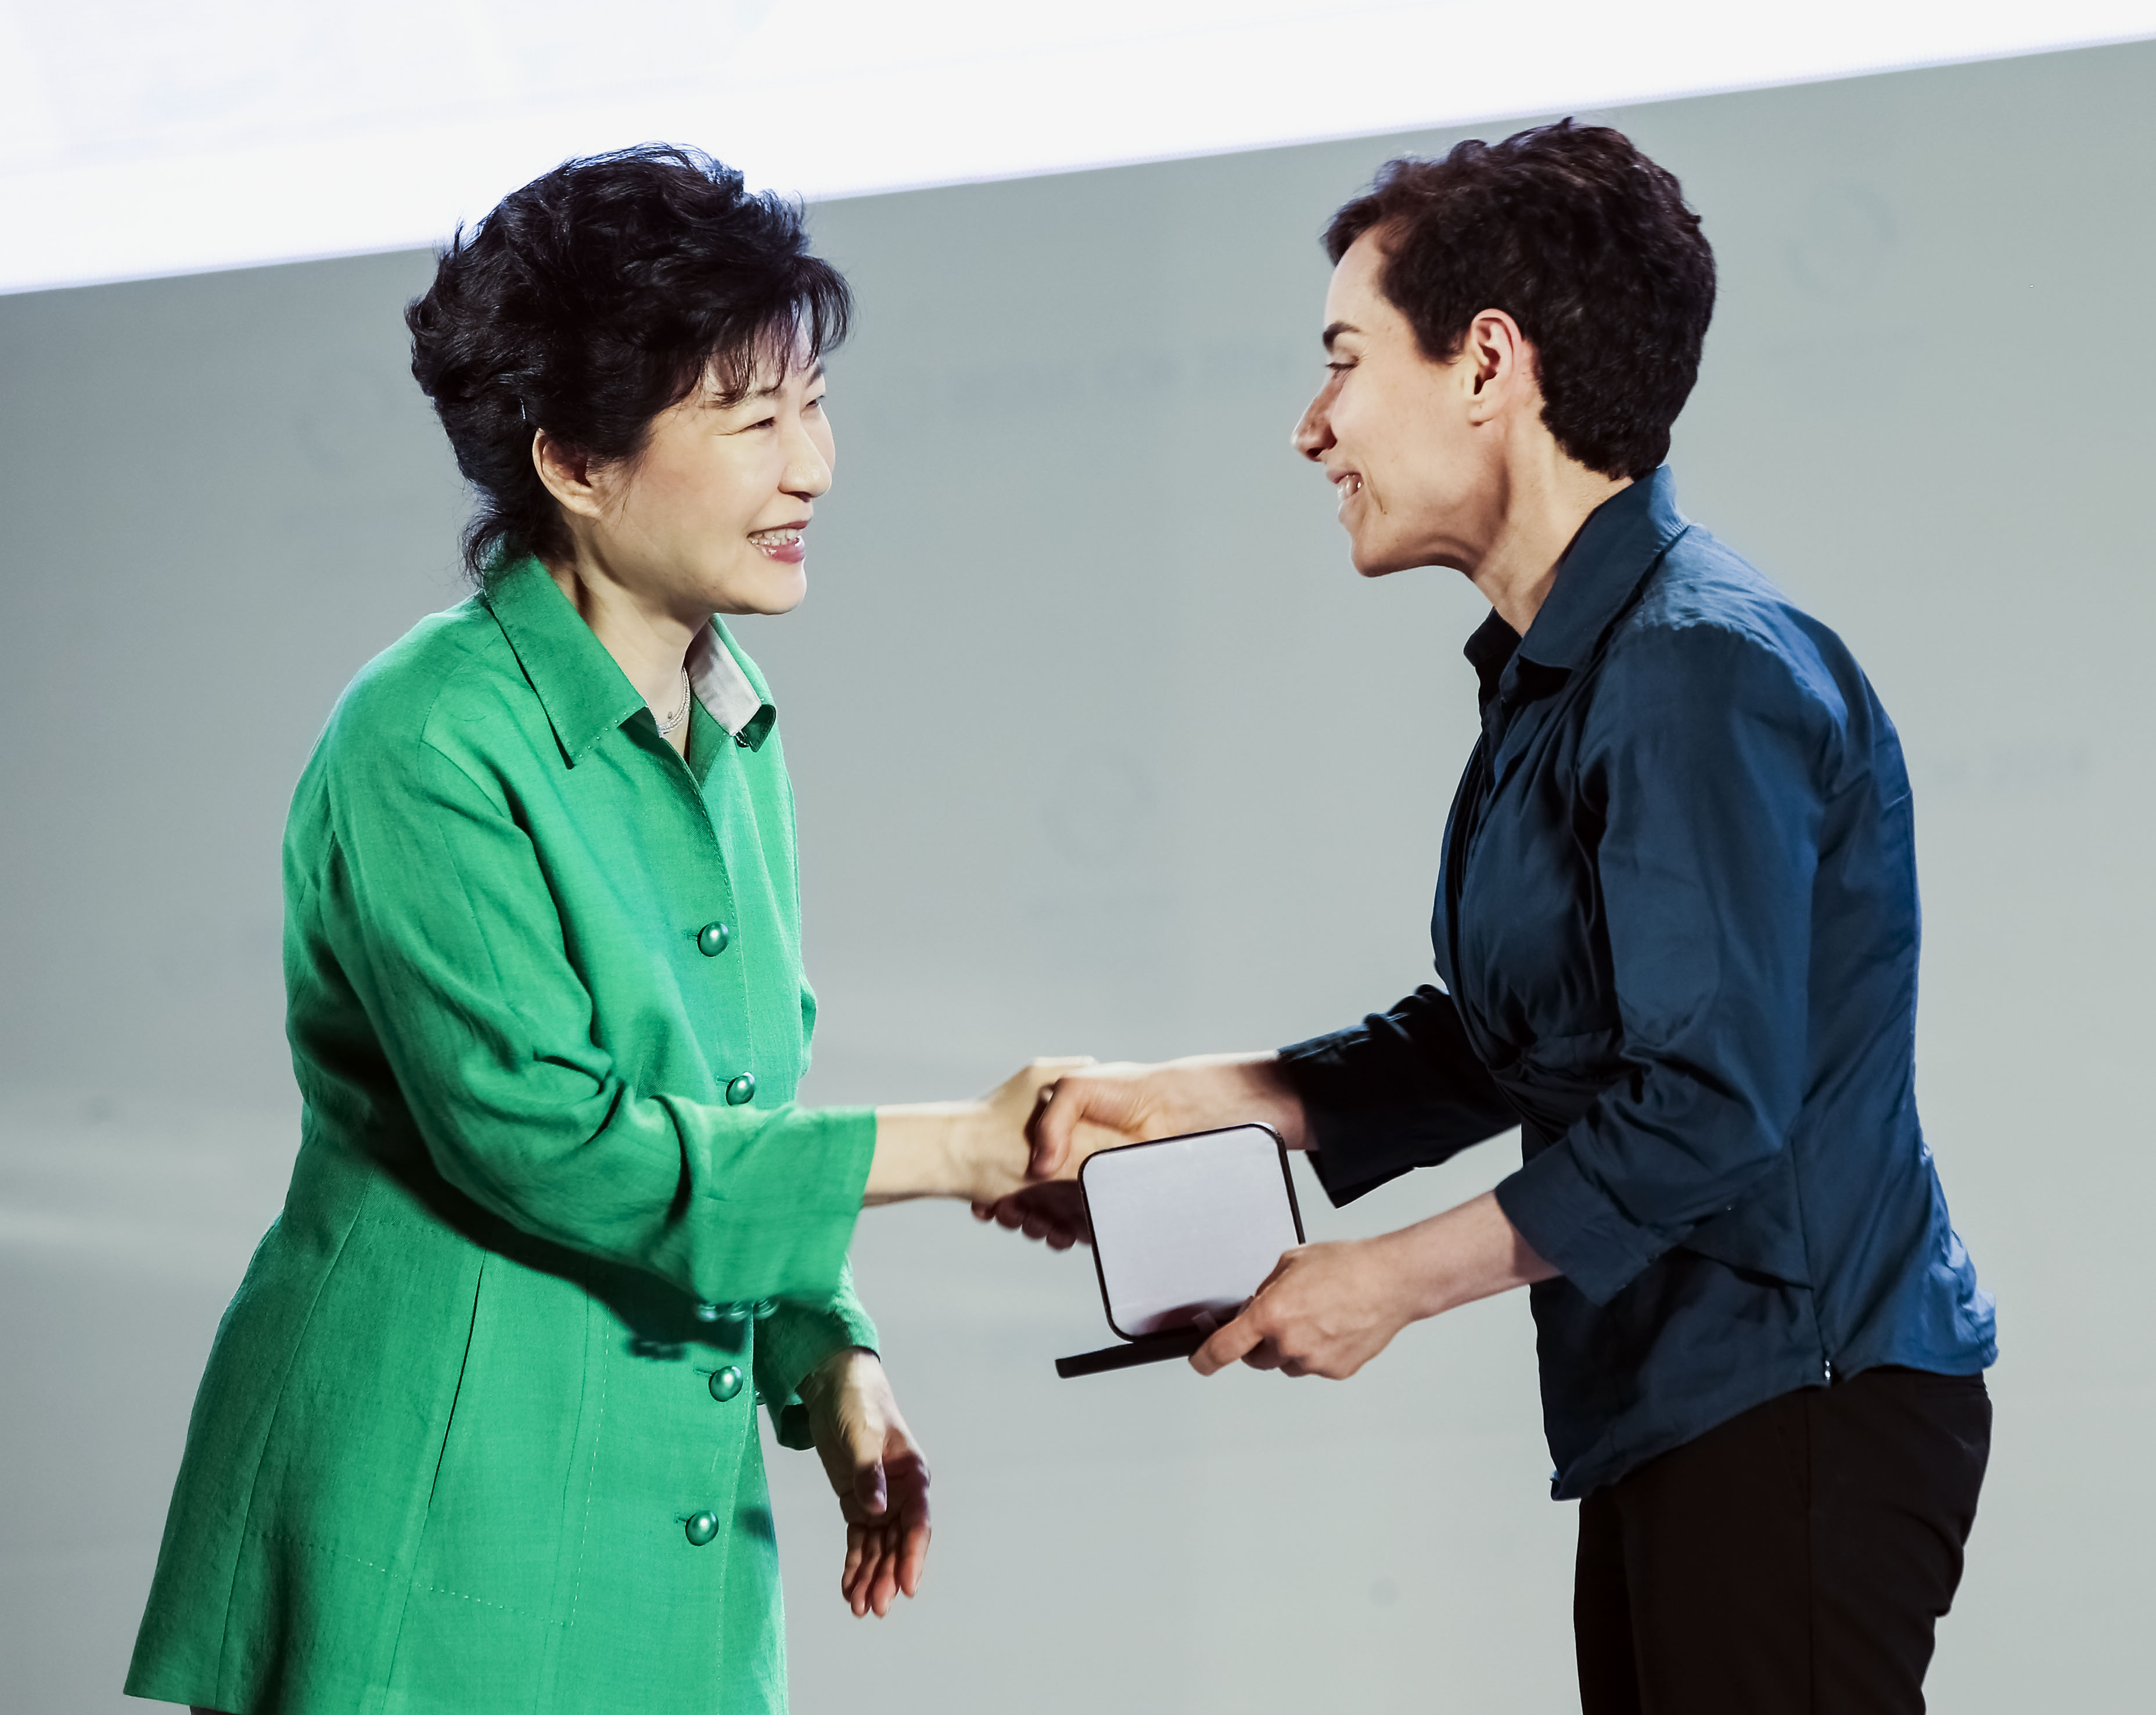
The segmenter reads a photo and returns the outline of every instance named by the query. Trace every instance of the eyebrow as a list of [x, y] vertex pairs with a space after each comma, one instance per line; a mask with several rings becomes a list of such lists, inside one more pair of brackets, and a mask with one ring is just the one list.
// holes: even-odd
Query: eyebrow
[[1324, 347], [1328, 353], [1332, 350], [1337, 337], [1342, 333], [1360, 333], [1363, 331], [1353, 324], [1344, 321], [1334, 321], [1324, 329], [1322, 338]]
[[[742, 403], [775, 397], [784, 384], [783, 381], [745, 395]], [[812, 386], [824, 378], [824, 366], [819, 360], [804, 377], [803, 387]]]

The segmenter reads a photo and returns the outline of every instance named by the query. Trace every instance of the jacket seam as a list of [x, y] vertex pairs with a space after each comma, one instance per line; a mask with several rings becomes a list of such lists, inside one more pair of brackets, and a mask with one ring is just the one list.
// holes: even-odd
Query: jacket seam
[[[608, 1368], [603, 1357], [599, 1366], [598, 1415], [595, 1421], [588, 1461], [587, 1494], [577, 1548], [577, 1564], [569, 1617], [562, 1623], [566, 1628], [574, 1625], [580, 1603], [591, 1521], [592, 1502], [595, 1490], [608, 1389]], [[591, 1368], [588, 1359], [587, 1375]]]
[[[316, 1550], [394, 1578], [394, 1569], [373, 1561], [310, 1534], [282, 1528], [250, 1532], [259, 1539], [280, 1541]], [[492, 1601], [429, 1582], [414, 1586], [429, 1594], [438, 1594], [552, 1625], [562, 1624], [525, 1608]]]
[[550, 1626], [561, 1626], [562, 1623], [521, 1607], [495, 1602], [432, 1584], [420, 1587], [427, 1593], [442, 1595], [535, 1620]]
[[237, 1590], [246, 1539], [250, 1534], [265, 1541], [275, 1533], [251, 1528], [260, 1481], [280, 1420], [297, 1358], [319, 1310], [321, 1299], [334, 1275], [352, 1235], [375, 1190], [371, 1180], [353, 1209], [338, 1239], [336, 1251], [318, 1279], [305, 1317], [291, 1339], [278, 1381], [277, 1391], [250, 1475], [239, 1543], [235, 1546], [227, 1589], [218, 1650], [216, 1677], [219, 1702], [228, 1701], [228, 1669]]
[[461, 1353], [457, 1381], [451, 1397], [422, 1518], [423, 1535], [434, 1503], [460, 1399], [463, 1384], [469, 1373], [480, 1306], [486, 1274], [486, 1252], [483, 1248], [479, 1250], [479, 1273], [474, 1282], [470, 1320], [467, 1327], [466, 1343]]
[[336, 1558], [349, 1561], [390, 1577], [394, 1577], [394, 1569], [315, 1536], [295, 1530], [280, 1528], [259, 1529], [250, 1528], [247, 1533], [262, 1541], [276, 1541], [317, 1550]]

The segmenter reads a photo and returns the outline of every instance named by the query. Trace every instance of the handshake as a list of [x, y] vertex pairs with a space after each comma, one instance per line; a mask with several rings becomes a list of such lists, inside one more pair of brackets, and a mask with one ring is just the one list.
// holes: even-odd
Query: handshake
[[[1061, 1249], [1090, 1240], [1076, 1174], [1091, 1154], [1116, 1146], [1256, 1122], [1270, 1125], [1291, 1149], [1310, 1147], [1308, 1117], [1273, 1052], [1201, 1055], [1152, 1065], [1095, 1063], [1083, 1059], [1036, 1060], [979, 1101], [879, 1108], [876, 1147], [863, 1199], [871, 1204], [934, 1195], [968, 1199], [976, 1215]], [[1353, 1376], [1409, 1322], [1555, 1272], [1524, 1244], [1489, 1194], [1401, 1231], [1362, 1240], [1306, 1245], [1286, 1254], [1238, 1316], [1214, 1331], [1189, 1361], [1204, 1375], [1237, 1363], [1294, 1375]], [[916, 1589], [927, 1548], [927, 1471], [875, 1357], [849, 1351], [803, 1387], [819, 1451], [849, 1523], [843, 1592], [856, 1615], [886, 1612], [894, 1597]]]
[[[1086, 1158], [1104, 1148], [1255, 1119], [1269, 1122], [1295, 1148], [1304, 1143], [1303, 1112], [1269, 1053], [1206, 1056], [1155, 1065], [1098, 1065], [1085, 1057], [1035, 1060], [978, 1101], [880, 1107], [863, 1204], [870, 1206], [930, 1196], [968, 1199], [977, 1214], [1062, 1249], [1089, 1238], [1076, 1176]], [[850, 1348], [834, 1355], [801, 1385], [814, 1440], [848, 1525], [840, 1590], [856, 1616], [886, 1614], [898, 1594], [913, 1595], [922, 1574], [929, 1540], [928, 1471], [875, 1356]]]
[[879, 1108], [877, 1148], [863, 1199], [868, 1205], [932, 1194], [964, 1198], [979, 1217], [1062, 1249], [1089, 1239], [1075, 1178], [1086, 1158], [1106, 1148], [1254, 1121], [1269, 1124], [1294, 1148], [1305, 1145], [1303, 1109], [1270, 1052], [1205, 1055], [1152, 1065], [1100, 1065], [1086, 1058], [1037, 1060], [979, 1101]]

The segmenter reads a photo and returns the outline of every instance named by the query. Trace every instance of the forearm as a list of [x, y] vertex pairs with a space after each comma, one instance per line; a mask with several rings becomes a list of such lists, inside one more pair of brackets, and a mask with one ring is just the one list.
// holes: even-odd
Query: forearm
[[1505, 1215], [1493, 1193], [1486, 1193], [1444, 1213], [1372, 1240], [1383, 1256], [1386, 1275], [1398, 1285], [1404, 1321], [1425, 1319], [1466, 1303], [1555, 1276], [1558, 1270], [1536, 1254]]
[[721, 1302], [825, 1294], [847, 1255], [872, 1146], [872, 1117], [866, 1109], [733, 1107], [638, 1092], [603, 1065], [586, 1077], [556, 1060], [510, 1075], [497, 1057], [470, 1054], [444, 1066], [392, 1035], [392, 1059], [434, 1167], [449, 1184], [519, 1230], [592, 1257], [656, 1275], [697, 1300]]
[[1281, 1067], [1276, 1050], [1190, 1055], [1151, 1067], [1148, 1129], [1156, 1136], [1171, 1136], [1255, 1122], [1271, 1126], [1291, 1149], [1302, 1150], [1310, 1147], [1309, 1130], [1301, 1101]]
[[1518, 1123], [1518, 1116], [1476, 1055], [1450, 994], [1426, 984], [1384, 1013], [1370, 1014], [1358, 1025], [1281, 1049], [1279, 1069], [1301, 1101], [1312, 1167], [1329, 1198], [1337, 1205], [1354, 1200], [1404, 1173], [1437, 1163]]
[[1373, 1239], [1315, 1243], [1288, 1251], [1240, 1315], [1210, 1338], [1191, 1360], [1206, 1375], [1240, 1358], [1263, 1368], [1342, 1379], [1358, 1373], [1406, 1326], [1477, 1299], [1550, 1277], [1556, 1272], [1522, 1240], [1488, 1194], [1430, 1219]]
[[[983, 1194], [985, 1137], [988, 1120], [987, 1105], [978, 1101], [887, 1106], [877, 1108], [875, 1146], [861, 1200], [866, 1207], [926, 1197], [978, 1197]], [[1013, 1186], [994, 1189], [990, 1194], [1000, 1195]]]

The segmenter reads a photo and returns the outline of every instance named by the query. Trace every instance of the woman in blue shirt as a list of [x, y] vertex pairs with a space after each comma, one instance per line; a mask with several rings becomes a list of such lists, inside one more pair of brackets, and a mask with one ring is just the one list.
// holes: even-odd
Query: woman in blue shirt
[[[1358, 1026], [1277, 1051], [1093, 1071], [1065, 1079], [1035, 1125], [1050, 1155], [1081, 1116], [1154, 1137], [1260, 1117], [1303, 1149], [1337, 1203], [1517, 1126], [1524, 1164], [1491, 1193], [1400, 1232], [1290, 1252], [1249, 1307], [1192, 1360], [1207, 1374], [1236, 1359], [1295, 1374], [1352, 1375], [1409, 1322], [1516, 1286], [1531, 1287], [1557, 1497], [1581, 1499], [1574, 1627], [1587, 1715], [1919, 1710], [1935, 1625], [1956, 1588], [1989, 1448], [1993, 1308], [1950, 1222], [1912, 1096], [1918, 917], [1909, 788], [1895, 729], [1844, 644], [1676, 507], [1668, 433], [1693, 383], [1715, 294], [1713, 256], [1675, 180], [1614, 131], [1563, 123], [1391, 167], [1331, 223], [1326, 382], [1295, 434], [1336, 489], [1358, 570], [1368, 578], [1432, 564], [1464, 571], [1493, 607], [1466, 650], [1480, 678], [1481, 733], [1453, 804], [1431, 932], [1441, 979]], [[993, 1212], [1067, 1243], [1064, 1194], [1028, 1192]]]

